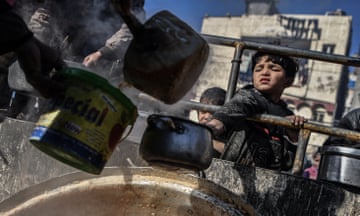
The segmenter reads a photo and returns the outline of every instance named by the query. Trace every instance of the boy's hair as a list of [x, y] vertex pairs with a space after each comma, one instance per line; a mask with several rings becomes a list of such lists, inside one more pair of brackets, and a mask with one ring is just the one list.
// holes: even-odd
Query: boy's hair
[[223, 105], [225, 101], [226, 93], [227, 92], [223, 89], [219, 87], [212, 87], [207, 89], [202, 93], [202, 94], [200, 98], [200, 103], [202, 103], [214, 105]]
[[287, 56], [277, 54], [273, 54], [259, 51], [253, 55], [252, 60], [251, 71], [254, 71], [254, 68], [257, 62], [264, 56], [268, 56], [270, 61], [276, 64], [277, 64], [281, 65], [284, 69], [286, 73], [286, 76], [289, 77], [294, 78], [298, 70], [298, 65], [295, 60]]

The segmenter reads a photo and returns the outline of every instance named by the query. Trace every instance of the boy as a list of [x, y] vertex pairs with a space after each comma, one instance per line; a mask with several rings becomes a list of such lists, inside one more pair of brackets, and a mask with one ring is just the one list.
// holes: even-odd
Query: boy
[[[204, 104], [217, 105], [223, 105], [225, 101], [226, 95], [226, 91], [223, 89], [219, 87], [210, 87], [212, 88], [207, 88], [201, 95], [200, 99], [200, 103]], [[225, 136], [221, 137], [217, 137], [217, 139], [213, 139], [214, 155], [217, 159], [224, 150], [224, 140], [226, 140]], [[200, 124], [205, 124], [212, 119], [213, 115], [213, 112], [206, 110], [199, 110], [198, 113], [198, 120]]]
[[[208, 88], [201, 94], [199, 102], [203, 104], [218, 105], [223, 105], [225, 101], [226, 93], [227, 92], [223, 89], [219, 87], [210, 87], [212, 88]], [[198, 113], [198, 119], [200, 124], [204, 124], [208, 122], [212, 117], [213, 113], [207, 110], [199, 110]]]
[[286, 103], [280, 99], [284, 89], [290, 86], [294, 80], [298, 67], [295, 61], [286, 56], [270, 54], [262, 52], [258, 52], [252, 57], [253, 85], [247, 86], [236, 93], [232, 99], [213, 115], [213, 119], [206, 124], [213, 129], [215, 136], [235, 131], [226, 146], [221, 158], [225, 160], [233, 161], [238, 164], [245, 165], [257, 166], [265, 168], [280, 170], [287, 170], [291, 169], [296, 149], [292, 142], [297, 142], [298, 135], [298, 131], [287, 129], [277, 126], [246, 121], [243, 116], [250, 116], [258, 114], [267, 114], [280, 116], [289, 118], [295, 126], [302, 125], [305, 121], [303, 117], [294, 115], [287, 107]]

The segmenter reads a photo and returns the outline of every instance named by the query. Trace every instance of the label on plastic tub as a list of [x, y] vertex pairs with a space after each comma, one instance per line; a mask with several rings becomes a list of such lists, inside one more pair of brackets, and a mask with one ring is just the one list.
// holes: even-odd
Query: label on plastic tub
[[[133, 124], [137, 116], [136, 107], [131, 104], [125, 98], [122, 102], [122, 97], [117, 97], [118, 94], [109, 93], [95, 84], [86, 82], [82, 83], [72, 82], [66, 91], [65, 97], [53, 99], [48, 105], [47, 111], [41, 115], [31, 136], [30, 141], [41, 150], [68, 164], [92, 173], [99, 173], [102, 169], [114, 150], [128, 125]], [[122, 93], [118, 90], [120, 95]]]

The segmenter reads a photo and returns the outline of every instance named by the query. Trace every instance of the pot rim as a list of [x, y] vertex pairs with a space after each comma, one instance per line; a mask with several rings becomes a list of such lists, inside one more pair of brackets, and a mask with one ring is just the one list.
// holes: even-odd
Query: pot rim
[[209, 126], [202, 124], [199, 123], [183, 117], [173, 116], [174, 115], [157, 114], [152, 114], [148, 116], [147, 121], [149, 120], [151, 116], [164, 117], [169, 118], [186, 123], [192, 124], [192, 125], [201, 127], [206, 129], [210, 132], [212, 137], [214, 136], [212, 135], [214, 135], [212, 130]]
[[329, 146], [323, 146], [321, 150], [321, 153], [324, 157], [324, 155], [347, 155], [347, 156], [360, 158], [360, 149], [358, 149], [346, 146], [337, 146], [331, 145]]

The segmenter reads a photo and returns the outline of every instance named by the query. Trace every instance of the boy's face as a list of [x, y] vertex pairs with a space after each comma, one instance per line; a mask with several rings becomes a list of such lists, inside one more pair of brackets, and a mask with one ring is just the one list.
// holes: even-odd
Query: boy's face
[[271, 62], [268, 56], [262, 56], [256, 64], [254, 68], [253, 75], [253, 84], [256, 89], [270, 96], [275, 97], [280, 97], [284, 89], [291, 84], [292, 78], [286, 77], [286, 73], [284, 69], [281, 65]]
[[200, 124], [206, 124], [208, 122], [212, 119], [213, 115], [211, 112], [202, 110], [199, 110], [198, 113], [198, 120]]

